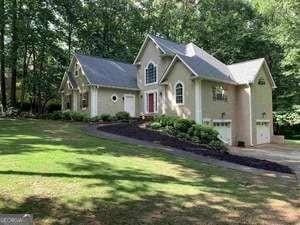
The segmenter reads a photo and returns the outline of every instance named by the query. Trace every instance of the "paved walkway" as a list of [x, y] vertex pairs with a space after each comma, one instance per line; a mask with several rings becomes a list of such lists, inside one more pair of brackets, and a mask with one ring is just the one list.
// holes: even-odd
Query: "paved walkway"
[[245, 148], [231, 147], [230, 150], [231, 153], [243, 156], [248, 156], [258, 158], [280, 163], [281, 164], [289, 166], [295, 173], [297, 177], [298, 181], [300, 181], [300, 150], [299, 146], [295, 145], [277, 144], [263, 144], [265, 145], [261, 145], [253, 147]]
[[216, 166], [224, 167], [230, 169], [237, 170], [245, 172], [250, 172], [259, 175], [271, 177], [277, 177], [289, 179], [296, 179], [295, 174], [289, 174], [281, 173], [254, 168], [241, 165], [228, 162], [215, 159], [214, 158], [206, 157], [178, 149], [167, 147], [156, 143], [144, 141], [117, 135], [105, 132], [98, 130], [95, 125], [88, 125], [83, 128], [86, 133], [92, 136], [108, 139], [124, 142], [135, 145], [158, 148], [171, 154], [176, 155], [182, 156], [201, 161], [203, 163], [212, 164]]

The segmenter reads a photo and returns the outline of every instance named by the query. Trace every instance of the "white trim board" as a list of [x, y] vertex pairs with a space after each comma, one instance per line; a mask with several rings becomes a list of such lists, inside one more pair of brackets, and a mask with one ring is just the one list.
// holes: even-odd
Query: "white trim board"
[[[154, 112], [152, 113], [158, 113], [158, 107], [159, 109], [158, 100], [158, 90], [156, 89], [152, 89], [154, 90], [150, 90], [144, 91], [143, 95], [144, 101], [144, 111], [146, 114], [150, 114], [150, 112], [148, 112], [147, 103], [147, 94], [154, 93], [156, 93], [156, 100], [154, 97]], [[156, 103], [156, 108], [155, 106]]]
[[196, 79], [198, 80], [195, 80], [195, 112], [195, 122], [201, 124], [202, 124], [202, 86], [201, 88], [202, 81], [200, 79]]

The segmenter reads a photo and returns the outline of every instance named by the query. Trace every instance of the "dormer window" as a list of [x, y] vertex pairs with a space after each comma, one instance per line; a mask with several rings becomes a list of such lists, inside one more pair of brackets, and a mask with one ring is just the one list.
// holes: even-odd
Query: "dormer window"
[[152, 84], [157, 83], [157, 69], [153, 62], [149, 63], [145, 71], [145, 81], [147, 82], [145, 82], [148, 86], [148, 84]]

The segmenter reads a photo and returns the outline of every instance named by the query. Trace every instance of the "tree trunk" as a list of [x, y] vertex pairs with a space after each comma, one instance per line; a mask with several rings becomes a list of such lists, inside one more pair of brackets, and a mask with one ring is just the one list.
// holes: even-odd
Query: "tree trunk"
[[12, 37], [11, 56], [11, 104], [14, 108], [16, 105], [16, 88], [17, 68], [17, 52], [18, 48], [17, 37], [17, 0], [13, 0], [12, 3]]
[[4, 111], [6, 111], [7, 106], [6, 97], [5, 70], [5, 61], [4, 42], [5, 24], [5, 17], [4, 0], [0, 0], [0, 16], [1, 14], [0, 21], [0, 71], [1, 89], [1, 101]]
[[20, 96], [21, 103], [21, 107], [22, 107], [24, 103], [25, 93], [25, 80], [27, 76], [27, 52], [28, 52], [27, 48], [27, 44], [26, 42], [24, 47], [23, 64], [23, 72], [22, 76], [21, 91], [21, 98]]

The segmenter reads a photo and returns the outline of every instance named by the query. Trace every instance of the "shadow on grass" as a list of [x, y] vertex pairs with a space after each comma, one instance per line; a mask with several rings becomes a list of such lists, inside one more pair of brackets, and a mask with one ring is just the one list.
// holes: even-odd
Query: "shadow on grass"
[[[110, 224], [115, 225], [122, 224], [126, 225], [151, 224], [163, 225], [172, 224], [188, 225], [193, 224], [260, 224], [260, 219], [264, 219], [270, 224], [293, 224], [297, 219], [286, 218], [280, 211], [269, 206], [269, 202], [273, 199], [286, 202], [293, 208], [299, 207], [295, 201], [298, 197], [294, 194], [286, 194], [286, 184], [277, 182], [274, 188], [262, 177], [243, 178], [244, 174], [235, 172], [222, 174], [222, 171], [208, 166], [199, 166], [200, 163], [172, 156], [154, 149], [147, 149], [136, 146], [90, 137], [82, 133], [78, 127], [64, 123], [40, 121], [26, 123], [22, 121], [10, 123], [10, 128], [0, 127], [0, 154], [23, 154], [28, 153], [54, 151], [58, 150], [86, 155], [110, 155], [116, 157], [130, 156], [135, 157], [159, 159], [177, 166], [176, 170], [180, 172], [180, 178], [170, 175], [147, 173], [142, 167], [138, 168], [128, 167], [120, 169], [109, 163], [81, 158], [75, 163], [68, 162], [60, 163], [70, 172], [47, 172], [16, 170], [0, 170], [0, 175], [5, 176], [13, 175], [26, 177], [39, 176], [43, 178], [60, 178], [86, 180], [81, 188], [109, 187], [108, 194], [102, 197], [80, 197], [75, 201], [65, 200], [55, 197], [36, 195], [24, 196], [20, 201], [10, 197], [9, 193], [0, 199], [0, 203], [4, 202], [0, 208], [1, 213], [33, 213], [38, 224]], [[197, 194], [179, 194], [187, 188], [197, 189]], [[195, 174], [193, 179], [185, 179], [188, 175], [187, 170], [191, 170]], [[177, 191], [167, 190], [175, 186], [180, 186]]]
[[[154, 195], [146, 195], [140, 200], [133, 200], [120, 203], [111, 202], [109, 198], [105, 200], [97, 198], [80, 199], [80, 202], [63, 202], [58, 198], [54, 198], [35, 196], [30, 196], [22, 201], [17, 201], [5, 198], [0, 198], [0, 201], [5, 201], [6, 205], [1, 210], [2, 213], [29, 213], [33, 214], [35, 224], [50, 224], [65, 225], [70, 224], [74, 225], [79, 224], [90, 225], [137, 225], [141, 224], [168, 225], [216, 224], [220, 225], [237, 224], [262, 224], [261, 221], [267, 222], [264, 224], [296, 224], [296, 221], [282, 219], [277, 211], [269, 208], [245, 206], [232, 206], [230, 201], [224, 200], [220, 201], [212, 200], [201, 194], [188, 197], [184, 197], [184, 201], [182, 201], [182, 196], [167, 196], [163, 193]], [[90, 205], [84, 209], [83, 205]]]

